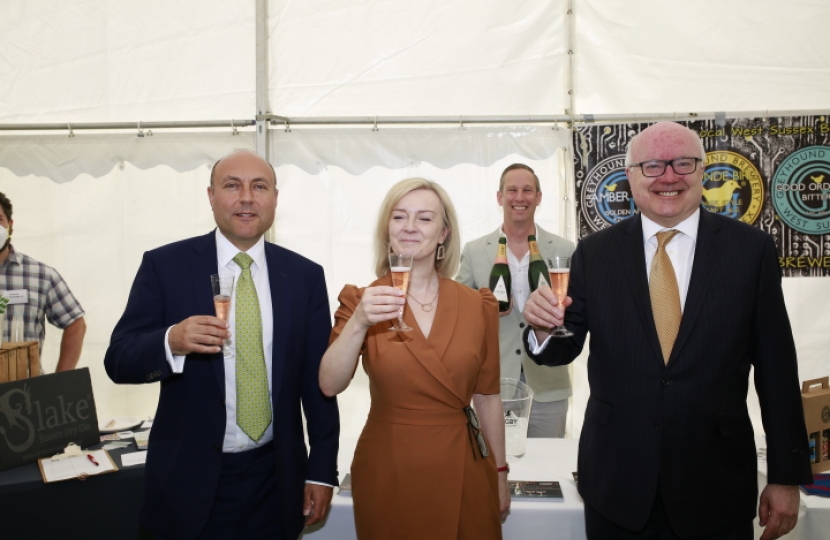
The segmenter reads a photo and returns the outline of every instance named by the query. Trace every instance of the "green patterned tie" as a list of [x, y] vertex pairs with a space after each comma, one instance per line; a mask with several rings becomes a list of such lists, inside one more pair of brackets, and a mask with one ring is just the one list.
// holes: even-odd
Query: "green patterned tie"
[[232, 259], [243, 269], [237, 282], [235, 308], [236, 360], [237, 424], [252, 440], [259, 441], [272, 420], [269, 398], [267, 373], [263, 349], [262, 324], [258, 296], [251, 275], [250, 267], [254, 260], [245, 253], [241, 252]]

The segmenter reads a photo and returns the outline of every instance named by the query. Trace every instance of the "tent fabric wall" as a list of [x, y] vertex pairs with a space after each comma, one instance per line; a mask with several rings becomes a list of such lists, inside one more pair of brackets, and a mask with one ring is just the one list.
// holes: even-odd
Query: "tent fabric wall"
[[779, 1], [775, 0], [703, 0], [692, 2], [657, 0], [639, 0], [635, 2], [609, 2], [601, 0], [575, 0], [576, 28], [576, 69], [575, 82], [576, 110], [581, 113], [603, 114], [787, 110], [828, 110], [827, 89], [830, 85], [830, 57], [823, 38], [830, 15], [830, 3], [820, 0]]
[[0, 122], [87, 122], [157, 120], [201, 120], [219, 118], [251, 118], [254, 114], [255, 91], [254, 24], [254, 3], [247, 0], [145, 0], [141, 2], [123, 2], [116, 0], [3, 0], [0, 14]]
[[[424, 0], [415, 4], [398, 0], [319, 1], [269, 0], [269, 112], [291, 116], [379, 116], [559, 115], [570, 107], [569, 62], [574, 61], [574, 114], [639, 114], [693, 111], [827, 109], [830, 66], [823, 28], [830, 17], [830, 4], [823, 0], [702, 2], [648, 0], [615, 4], [598, 0], [572, 0], [573, 16], [567, 14], [568, 1]], [[90, 367], [100, 414], [152, 415], [157, 387], [115, 387], [105, 376], [101, 362], [111, 329], [122, 309], [143, 250], [211, 229], [213, 221], [204, 194], [210, 163], [233, 148], [255, 148], [253, 131], [160, 132], [138, 139], [135, 132], [66, 134], [0, 135], [0, 189], [15, 202], [15, 246], [59, 269], [86, 307], [89, 329], [80, 365]], [[32, 122], [110, 122], [251, 119], [256, 115], [254, 0], [149, 0], [139, 3], [80, 0], [5, 0], [0, 13], [0, 124]], [[573, 240], [573, 191], [568, 129], [508, 127], [460, 132], [459, 126], [429, 129], [273, 130], [269, 149], [280, 180], [275, 240], [325, 265], [333, 310], [337, 292], [345, 282], [365, 283], [370, 278], [369, 229], [377, 203], [394, 180], [415, 175], [436, 179], [450, 191], [462, 217], [462, 239], [468, 240], [492, 230], [500, 221], [494, 186], [502, 167], [514, 161], [529, 162], [544, 181], [540, 224]], [[827, 302], [830, 291], [827, 278], [784, 280], [804, 380], [830, 373]], [[344, 433], [356, 433], [369, 397], [360, 376], [342, 398]], [[573, 435], [578, 434], [588, 390], [583, 357], [574, 364]], [[45, 348], [45, 366], [55, 366], [60, 332], [49, 328]], [[749, 398], [757, 430], [760, 414], [752, 391]]]
[[270, 53], [270, 99], [273, 110], [287, 116], [378, 115], [488, 115], [563, 114], [566, 107], [566, 63], [565, 1], [523, 1], [509, 2], [466, 0], [413, 2], [405, 0], [362, 0], [346, 3], [331, 0], [311, 3], [285, 0], [269, 2]]
[[[415, 4], [401, 0], [361, 0], [356, 2], [269, 0], [269, 96], [272, 112], [286, 116], [563, 114], [568, 106], [568, 59], [573, 57], [575, 114], [611, 114], [704, 111], [826, 109], [830, 70], [823, 29], [830, 17], [830, 4], [822, 0], [801, 0], [793, 2], [743, 0], [686, 2], [654, 0], [620, 3], [597, 0], [573, 0], [573, 55], [568, 54], [569, 19], [566, 0], [504, 2], [493, 0], [424, 0]], [[80, 0], [4, 0], [0, 28], [0, 123], [241, 119], [255, 116], [255, 8], [253, 0], [149, 0], [138, 3]]]
[[71, 138], [67, 135], [0, 136], [0, 165], [19, 177], [31, 175], [45, 177], [59, 184], [72, 181], [81, 176], [86, 175], [98, 178], [108, 175], [115, 169], [129, 163], [136, 168], [146, 170], [165, 165], [179, 172], [189, 171], [201, 166], [211, 166], [218, 158], [234, 149], [253, 149], [255, 145], [253, 133], [244, 131], [235, 136], [229, 129], [227, 132], [202, 133], [167, 133], [161, 132], [138, 137], [137, 132], [131, 133], [118, 132], [105, 134], [81, 132]]

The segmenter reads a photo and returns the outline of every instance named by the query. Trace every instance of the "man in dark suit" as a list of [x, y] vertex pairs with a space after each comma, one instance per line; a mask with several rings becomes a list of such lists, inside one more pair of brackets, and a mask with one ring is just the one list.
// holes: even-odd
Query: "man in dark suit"
[[[652, 125], [630, 141], [626, 171], [640, 215], [582, 239], [573, 257], [568, 296], [559, 301], [548, 288], [536, 290], [529, 300], [523, 314], [534, 330], [525, 334], [529, 354], [536, 362], [548, 365], [568, 364], [579, 354], [590, 331], [588, 370], [590, 389], [578, 458], [579, 490], [585, 502], [587, 538], [661, 538], [752, 539], [757, 494], [756, 449], [746, 402], [749, 372], [753, 366], [768, 446], [768, 483], [760, 498], [759, 511], [764, 540], [778, 538], [796, 525], [799, 501], [798, 484], [812, 482], [798, 382], [796, 353], [784, 302], [774, 240], [759, 229], [700, 209], [705, 151], [697, 134], [678, 124], [667, 122]], [[549, 329], [564, 323], [575, 335], [569, 338], [549, 338]]]
[[[113, 382], [132, 384], [161, 382], [158, 408], [150, 438], [141, 521], [144, 527], [165, 539], [297, 539], [303, 528], [324, 518], [337, 482], [336, 460], [339, 434], [339, 418], [336, 400], [322, 395], [317, 384], [319, 362], [327, 346], [331, 325], [323, 268], [290, 251], [264, 241], [263, 235], [272, 225], [277, 202], [276, 178], [272, 166], [252, 152], [237, 151], [216, 162], [208, 193], [218, 230], [147, 252], [138, 271], [123, 316], [115, 328], [104, 362]], [[210, 274], [235, 274], [236, 287], [227, 322], [214, 316]], [[307, 421], [310, 455], [305, 447], [302, 418], [303, 411]]]

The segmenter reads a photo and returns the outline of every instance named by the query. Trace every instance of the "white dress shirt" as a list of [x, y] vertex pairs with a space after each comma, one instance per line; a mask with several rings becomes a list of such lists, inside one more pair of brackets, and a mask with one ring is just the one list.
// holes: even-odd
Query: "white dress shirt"
[[[663, 227], [641, 214], [646, 269], [649, 279], [651, 271], [651, 264], [658, 247], [656, 234], [661, 231], [674, 229], [679, 231], [666, 246], [666, 251], [671, 261], [678, 284], [682, 312], [684, 308], [692, 271], [700, 214], [699, 207], [693, 214], [674, 227], [670, 228]], [[551, 337], [550, 335], [542, 344], [538, 343], [534, 332], [528, 332], [528, 344], [534, 355], [538, 354], [544, 350]]]
[[642, 222], [646, 269], [650, 280], [652, 261], [656, 252], [658, 244], [656, 234], [661, 231], [674, 229], [679, 231], [666, 246], [666, 251], [672, 263], [679, 289], [681, 306], [681, 312], [684, 308], [693, 264], [700, 213], [699, 207], [692, 215], [674, 227], [666, 228], [652, 221], [645, 216], [641, 216]]
[[[260, 441], [256, 442], [249, 438], [236, 423], [236, 377], [234, 337], [235, 333], [235, 293], [237, 280], [241, 274], [241, 268], [232, 260], [240, 251], [216, 229], [218, 274], [222, 275], [231, 274], [235, 276], [234, 290], [228, 315], [229, 330], [231, 334], [230, 345], [224, 348], [226, 426], [222, 452], [228, 453], [241, 452], [259, 447], [273, 441], [273, 410], [271, 422]], [[269, 403], [271, 402], [272, 379], [273, 317], [270, 286], [265, 255], [264, 238], [262, 238], [246, 252], [254, 261], [250, 268], [259, 301], [263, 334], [263, 348], [268, 379]], [[185, 356], [173, 356], [169, 346], [169, 338], [165, 338], [165, 348], [168, 362], [174, 373], [183, 373], [185, 366]]]

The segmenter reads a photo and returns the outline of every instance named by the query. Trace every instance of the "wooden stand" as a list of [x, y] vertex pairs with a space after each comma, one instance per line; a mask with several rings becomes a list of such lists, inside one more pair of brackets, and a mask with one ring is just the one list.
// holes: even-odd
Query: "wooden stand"
[[0, 349], [0, 383], [10, 382], [40, 375], [39, 348], [37, 340], [30, 342], [8, 343], [3, 343]]

